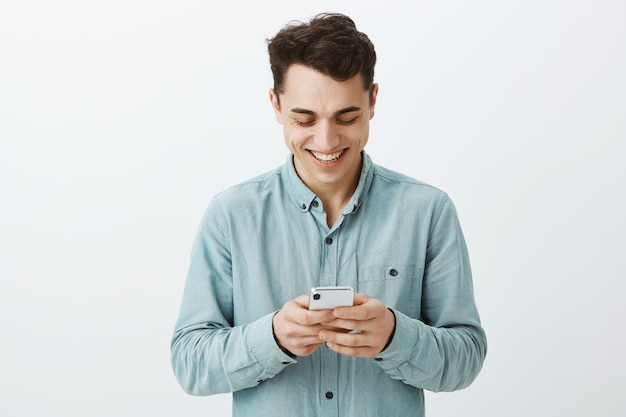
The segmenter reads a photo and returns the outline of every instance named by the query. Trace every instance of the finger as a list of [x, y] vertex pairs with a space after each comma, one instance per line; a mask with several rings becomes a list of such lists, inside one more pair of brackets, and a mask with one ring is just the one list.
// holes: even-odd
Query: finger
[[375, 313], [371, 308], [369, 303], [363, 304], [351, 307], [338, 307], [333, 310], [333, 317], [337, 319], [350, 320], [362, 321], [367, 320], [374, 318]]
[[309, 297], [306, 293], [295, 298], [293, 301], [304, 308], [308, 309], [309, 305]]
[[325, 329], [319, 332], [319, 339], [328, 343], [344, 346], [351, 347], [358, 347], [369, 346], [368, 340], [369, 338], [365, 335], [361, 333], [352, 333], [336, 332]]
[[357, 331], [351, 329], [335, 327], [325, 326], [321, 329], [341, 333], [347, 333], [353, 331]]
[[325, 323], [333, 320], [334, 318], [331, 310], [323, 310], [315, 311], [303, 310], [298, 314], [299, 318], [298, 323], [305, 326], [319, 326], [323, 323]]
[[291, 344], [294, 348], [299, 349], [303, 349], [315, 346], [318, 346], [324, 343], [324, 342], [320, 340], [317, 334], [314, 335], [293, 339]]
[[367, 323], [362, 321], [349, 320], [341, 319], [336, 319], [329, 322], [325, 322], [321, 323], [324, 328], [332, 330], [335, 329], [340, 329], [350, 331], [357, 329], [362, 330], [367, 329]]
[[323, 322], [329, 321], [333, 319], [332, 310], [327, 310], [311, 311], [299, 303], [296, 298], [288, 307], [288, 316], [290, 321], [305, 326], [317, 325]]
[[332, 310], [308, 310], [309, 304], [309, 295], [305, 294], [296, 297], [291, 303], [298, 309], [294, 309], [294, 321], [303, 325], [312, 325], [319, 324], [325, 321], [333, 320]]
[[286, 347], [288, 351], [297, 356], [308, 356], [320, 347], [323, 343], [317, 338], [313, 339], [307, 340], [296, 340], [294, 344], [287, 346]]
[[360, 305], [371, 299], [371, 298], [372, 297], [365, 293], [362, 293], [358, 292], [360, 293], [355, 293], [353, 306], [354, 305]]
[[386, 344], [389, 339], [392, 330], [382, 322], [375, 320], [369, 321], [349, 323], [342, 327], [350, 330], [350, 333], [340, 332], [335, 332], [327, 328], [322, 328], [319, 334], [320, 339], [329, 342], [337, 343], [348, 346], [368, 346], [373, 347], [377, 346], [381, 348]]
[[366, 333], [356, 334], [352, 333], [344, 334], [323, 330], [320, 334], [320, 338], [326, 339], [326, 346], [330, 349], [338, 353], [349, 356], [358, 357], [374, 357], [381, 351], [383, 346], [379, 343], [376, 342], [377, 339]]
[[356, 347], [346, 346], [330, 343], [326, 343], [326, 346], [330, 349], [340, 354], [353, 357], [366, 357], [370, 358], [378, 355], [379, 351], [376, 347]]

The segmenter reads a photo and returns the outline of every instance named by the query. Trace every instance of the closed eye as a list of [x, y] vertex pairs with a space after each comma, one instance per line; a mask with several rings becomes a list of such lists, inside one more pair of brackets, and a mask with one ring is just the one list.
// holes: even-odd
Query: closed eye
[[294, 119], [294, 123], [299, 126], [302, 127], [311, 127], [315, 122], [315, 120], [302, 121], [300, 120]]
[[347, 120], [339, 119], [338, 118], [337, 123], [344, 126], [348, 126], [353, 124], [357, 121], [358, 117], [354, 117], [354, 118]]

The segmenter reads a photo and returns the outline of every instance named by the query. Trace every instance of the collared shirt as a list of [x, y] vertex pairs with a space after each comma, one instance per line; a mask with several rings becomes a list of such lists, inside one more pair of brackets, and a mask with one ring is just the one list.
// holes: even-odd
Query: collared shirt
[[[186, 392], [196, 395], [233, 392], [233, 417], [334, 416], [424, 416], [423, 390], [450, 391], [468, 386], [480, 371], [486, 352], [486, 340], [475, 305], [468, 253], [454, 207], [447, 195], [438, 189], [372, 163], [365, 152], [358, 187], [335, 224], [329, 229], [322, 201], [297, 177], [291, 157], [278, 169], [226, 190], [213, 198], [203, 218], [194, 245], [181, 308], [171, 345], [173, 371]], [[286, 302], [308, 292], [314, 286], [348, 286], [383, 301], [396, 315], [395, 333], [389, 346], [375, 358], [357, 358], [340, 355], [323, 346], [309, 356], [292, 358], [281, 350], [273, 337], [272, 317]]]

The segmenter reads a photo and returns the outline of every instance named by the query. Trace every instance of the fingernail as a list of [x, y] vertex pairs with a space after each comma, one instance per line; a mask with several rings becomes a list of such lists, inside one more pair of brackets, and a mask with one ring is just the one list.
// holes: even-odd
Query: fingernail
[[322, 340], [326, 340], [327, 336], [327, 333], [322, 331], [322, 332], [319, 333], [318, 337]]

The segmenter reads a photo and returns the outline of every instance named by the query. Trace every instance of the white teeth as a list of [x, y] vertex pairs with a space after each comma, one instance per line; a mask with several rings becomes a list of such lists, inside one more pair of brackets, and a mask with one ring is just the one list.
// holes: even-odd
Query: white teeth
[[332, 162], [336, 160], [342, 155], [343, 151], [344, 150], [335, 153], [329, 154], [320, 153], [312, 151], [311, 152], [315, 157], [317, 159], [323, 162]]

